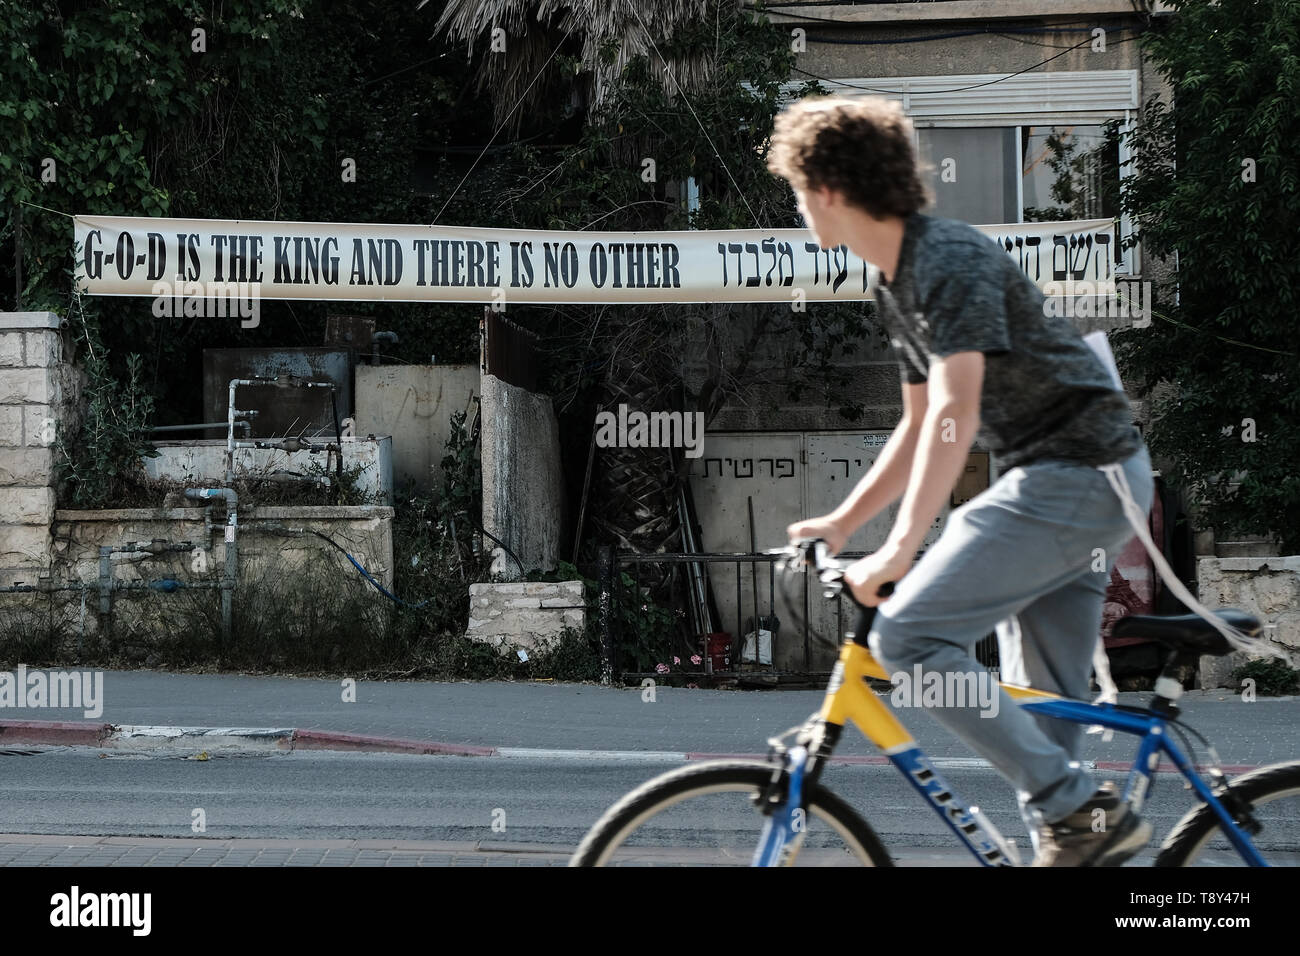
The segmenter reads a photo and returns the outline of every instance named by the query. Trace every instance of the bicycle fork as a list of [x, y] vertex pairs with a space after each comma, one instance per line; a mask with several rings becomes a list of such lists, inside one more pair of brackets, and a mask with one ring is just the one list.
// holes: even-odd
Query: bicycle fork
[[[751, 865], [758, 867], [787, 866], [792, 862], [800, 847], [806, 830], [805, 809], [802, 804], [809, 751], [805, 746], [798, 745], [785, 752], [783, 765], [775, 776], [766, 793], [760, 796], [765, 819], [763, 830]], [[780, 802], [779, 790], [781, 781], [785, 782], [785, 799]]]
[[[769, 757], [775, 759], [777, 765], [767, 786], [754, 800], [755, 805], [765, 816], [764, 826], [751, 866], [790, 866], [803, 843], [807, 827], [805, 798], [816, 784], [822, 769], [839, 740], [843, 727], [822, 721], [814, 714], [806, 723], [769, 740]], [[789, 746], [783, 741], [788, 737], [792, 738]]]

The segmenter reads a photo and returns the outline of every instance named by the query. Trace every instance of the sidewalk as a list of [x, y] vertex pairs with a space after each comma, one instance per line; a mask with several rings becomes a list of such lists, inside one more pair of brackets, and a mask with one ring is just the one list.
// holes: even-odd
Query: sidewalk
[[[767, 738], [803, 721], [821, 705], [822, 691], [718, 691], [657, 687], [653, 701], [644, 700], [642, 689], [542, 682], [357, 682], [354, 702], [347, 702], [341, 681], [231, 675], [204, 675], [135, 671], [104, 671], [102, 712], [89, 717], [83, 710], [0, 706], [0, 749], [23, 743], [110, 746], [109, 734], [138, 736], [143, 728], [214, 728], [228, 736], [238, 729], [269, 745], [291, 734], [293, 746], [510, 757], [513, 751], [603, 752], [592, 757], [660, 759], [765, 753]], [[1192, 692], [1182, 700], [1183, 719], [1215, 745], [1224, 764], [1242, 769], [1300, 757], [1300, 698], [1261, 698], [1249, 704], [1232, 692]], [[900, 717], [928, 754], [937, 759], [969, 760], [975, 756], [920, 710], [904, 710]], [[1117, 735], [1108, 743], [1090, 734], [1083, 756], [1103, 769], [1132, 761], [1136, 743]], [[837, 749], [838, 757], [880, 759], [878, 750], [852, 730]], [[1150, 695], [1126, 693], [1120, 703], [1140, 704]]]
[[0, 835], [0, 867], [21, 866], [365, 866], [566, 866], [573, 848], [523, 845], [510, 849], [479, 850], [475, 844], [447, 842], [403, 842], [372, 840], [212, 840], [149, 838]]
[[[46, 867], [78, 866], [97, 867], [167, 866], [380, 867], [424, 866], [428, 867], [467, 866], [548, 867], [567, 866], [574, 847], [525, 844], [511, 846], [494, 843], [490, 849], [467, 843], [425, 841], [341, 840], [212, 840], [148, 838], [0, 835], [0, 867], [21, 866]], [[977, 866], [970, 853], [957, 848], [890, 849], [897, 866]], [[686, 865], [716, 862], [716, 854], [658, 850], [651, 852], [658, 865], [668, 861]]]

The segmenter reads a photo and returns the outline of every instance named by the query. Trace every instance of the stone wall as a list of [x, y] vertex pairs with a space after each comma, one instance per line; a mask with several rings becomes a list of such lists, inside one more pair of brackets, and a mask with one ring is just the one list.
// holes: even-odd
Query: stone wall
[[581, 580], [561, 582], [476, 583], [470, 585], [470, 617], [465, 636], [488, 644], [504, 653], [511, 653], [521, 647], [529, 651], [545, 649], [555, 642], [566, 628], [582, 630], [585, 619], [584, 586]]
[[[1237, 608], [1258, 616], [1265, 628], [1264, 634], [1291, 655], [1291, 666], [1300, 666], [1300, 555], [1285, 556], [1233, 557], [1199, 557], [1197, 567], [1200, 600], [1208, 608]], [[1201, 687], [1239, 687], [1239, 682], [1230, 677], [1230, 672], [1249, 658], [1244, 654], [1235, 653], [1222, 657], [1202, 657], [1199, 674]]]
[[[81, 636], [95, 634], [104, 623], [116, 634], [146, 635], [187, 598], [208, 604], [217, 601], [226, 561], [226, 516], [223, 502], [210, 511], [197, 503], [190, 507], [91, 511], [56, 510], [54, 446], [57, 430], [74, 435], [79, 428], [84, 375], [65, 361], [62, 320], [52, 313], [0, 313], [0, 589], [0, 629], [38, 620], [52, 628], [70, 627]], [[236, 539], [239, 571], [233, 595], [235, 608], [286, 601], [385, 601], [358, 573], [342, 552], [311, 532], [326, 534], [354, 557], [384, 586], [391, 589], [393, 572], [392, 509], [387, 507], [269, 507], [239, 509]], [[210, 474], [204, 454], [221, 454], [220, 443], [204, 442], [177, 452], [176, 468], [196, 475]], [[364, 443], [376, 491], [387, 492], [387, 441]], [[110, 555], [108, 575], [101, 575], [100, 546], [122, 549], [139, 543], [165, 542], [178, 548], [163, 551], [119, 550]], [[103, 581], [109, 581], [110, 612], [100, 615]], [[184, 629], [184, 615], [171, 623]], [[14, 585], [38, 591], [14, 590]]]
[[[358, 574], [345, 556], [310, 531], [327, 535], [360, 561], [369, 573], [387, 587], [392, 587], [393, 557], [392, 524], [393, 508], [375, 506], [288, 506], [240, 509], [237, 537], [240, 569], [268, 559], [283, 562], [285, 574], [307, 561], [327, 556], [329, 565], [352, 576]], [[220, 573], [224, 564], [224, 503], [218, 503], [208, 524], [203, 506], [149, 509], [59, 510], [54, 513], [54, 576], [85, 581], [96, 579], [100, 546], [152, 541], [187, 542], [194, 547], [181, 555], [184, 567], [177, 572], [186, 577], [194, 576], [193, 548], [204, 549], [210, 557], [202, 563], [212, 573]], [[115, 557], [115, 576], [131, 579], [150, 575], [138, 558], [123, 554]], [[285, 534], [299, 530], [309, 534]]]
[[49, 530], [55, 509], [53, 448], [56, 423], [62, 421], [64, 430], [75, 430], [82, 376], [64, 361], [60, 318], [52, 313], [0, 313], [0, 587], [21, 581], [30, 584], [49, 565], [51, 540]]
[[[154, 637], [168, 629], [184, 628], [187, 613], [198, 630], [205, 616], [216, 614], [226, 558], [224, 502], [208, 516], [205, 507], [54, 511], [52, 525], [51, 565], [42, 571], [41, 592], [0, 594], [0, 622], [34, 619], [33, 614], [82, 638], [99, 635], [104, 625], [116, 636]], [[365, 582], [343, 553], [311, 532], [322, 532], [355, 557], [371, 576], [391, 591], [393, 579], [392, 508], [375, 506], [333, 507], [265, 507], [240, 510], [236, 539], [238, 575], [232, 603], [236, 618], [244, 611], [265, 616], [268, 604], [306, 613], [311, 605], [323, 607], [343, 595], [381, 607], [387, 600]], [[109, 556], [110, 615], [100, 618], [100, 596], [105, 592], [100, 563], [100, 546], [117, 548], [155, 542], [181, 546], [171, 551], [116, 551]], [[158, 587], [169, 580], [179, 583], [179, 588]], [[26, 583], [39, 584], [34, 570]]]

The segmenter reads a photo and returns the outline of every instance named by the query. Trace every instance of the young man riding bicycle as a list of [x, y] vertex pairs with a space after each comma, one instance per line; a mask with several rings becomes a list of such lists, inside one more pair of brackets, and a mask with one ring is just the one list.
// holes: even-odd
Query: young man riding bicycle
[[[849, 569], [845, 581], [860, 604], [878, 607], [868, 640], [874, 655], [892, 672], [979, 673], [973, 646], [996, 627], [1004, 680], [1086, 700], [1109, 570], [1133, 531], [1100, 465], [1120, 462], [1139, 508], [1149, 511], [1153, 490], [1150, 461], [1124, 393], [1115, 389], [1108, 371], [1067, 318], [1047, 314], [1042, 293], [1006, 253], [971, 225], [923, 214], [926, 198], [908, 121], [898, 106], [882, 99], [802, 100], [778, 116], [769, 151], [768, 168], [790, 181], [806, 222], [823, 249], [843, 245], [881, 271], [874, 292], [880, 319], [892, 339], [902, 372], [903, 418], [869, 471], [835, 512], [789, 526], [790, 538], [823, 537], [837, 553], [856, 530], [902, 496], [899, 513], [885, 545]], [[992, 716], [969, 706], [935, 706], [930, 712], [1014, 784], [1036, 843], [1035, 866], [1118, 865], [1146, 845], [1152, 827], [1122, 806], [1113, 791], [1097, 789], [1078, 761], [1083, 727], [1028, 714], [1004, 695]], [[997, 458], [1002, 475], [988, 490], [952, 512], [939, 539], [913, 567], [915, 554], [962, 472], [976, 433]], [[898, 582], [889, 599], [876, 597], [879, 586]]]

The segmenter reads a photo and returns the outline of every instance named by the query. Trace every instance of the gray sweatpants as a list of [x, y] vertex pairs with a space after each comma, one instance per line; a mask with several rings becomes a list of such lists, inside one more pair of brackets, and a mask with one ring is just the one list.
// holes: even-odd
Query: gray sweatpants
[[[879, 607], [867, 641], [889, 673], [926, 674], [974, 673], [980, 682], [990, 679], [973, 656], [974, 644], [997, 627], [1003, 680], [1084, 700], [1089, 699], [1092, 656], [1100, 629], [1104, 593], [1115, 558], [1134, 534], [1104, 473], [1097, 468], [1064, 461], [1044, 461], [1009, 470], [982, 494], [952, 512], [939, 539], [897, 585], [894, 595]], [[995, 707], [981, 707], [965, 695], [926, 709], [1015, 785], [1028, 822], [1036, 812], [1051, 823], [1080, 808], [1094, 792], [1094, 783], [1077, 761], [1084, 726], [1029, 714], [999, 690]], [[1149, 456], [1145, 447], [1122, 464], [1134, 498], [1145, 514], [1152, 504], [1153, 482]]]

